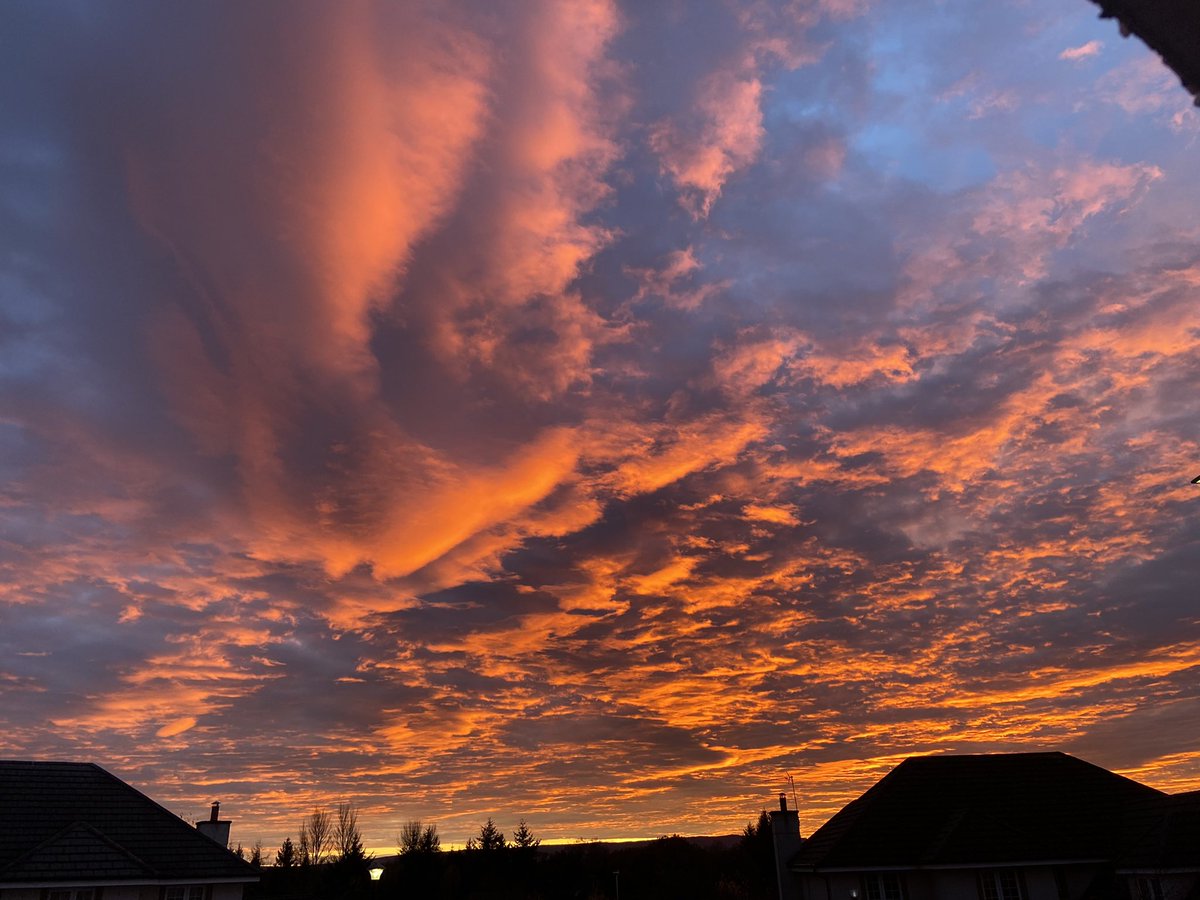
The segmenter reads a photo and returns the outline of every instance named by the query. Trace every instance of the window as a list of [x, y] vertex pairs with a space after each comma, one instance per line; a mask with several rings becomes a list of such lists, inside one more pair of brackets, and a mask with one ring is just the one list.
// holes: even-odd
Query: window
[[67, 888], [51, 890], [46, 893], [47, 900], [97, 900], [98, 896], [98, 891], [94, 888]]
[[1138, 877], [1135, 881], [1135, 888], [1134, 897], [1138, 900], [1163, 900], [1164, 896], [1161, 880], [1156, 877]]
[[162, 900], [205, 900], [205, 886], [201, 885], [177, 885], [166, 887]]
[[1064, 870], [1061, 866], [1055, 866], [1053, 872], [1058, 900], [1069, 900], [1070, 891], [1066, 874]]
[[1023, 879], [1018, 871], [1014, 869], [993, 870], [980, 873], [980, 900], [1026, 900], [1026, 894]]
[[901, 876], [897, 873], [874, 873], [863, 876], [864, 888], [864, 893], [866, 900], [904, 900], [903, 884]]

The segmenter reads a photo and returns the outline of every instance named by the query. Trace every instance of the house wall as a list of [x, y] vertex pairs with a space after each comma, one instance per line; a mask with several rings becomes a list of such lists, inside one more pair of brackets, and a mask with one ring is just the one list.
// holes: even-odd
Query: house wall
[[161, 889], [157, 886], [136, 886], [105, 887], [103, 891], [102, 900], [159, 900]]
[[[1025, 868], [1024, 873], [1025, 881], [1029, 900], [1058, 900], [1059, 895], [1058, 886], [1055, 880], [1053, 869], [1047, 866]], [[1078, 889], [1081, 893], [1087, 885], [1080, 885]]]
[[[160, 888], [156, 887], [124, 886], [104, 886], [102, 890], [103, 900], [158, 900]], [[43, 895], [43, 888], [0, 889], [0, 900], [39, 900]], [[63, 885], [63, 887], [74, 887], [74, 885]]]
[[1173, 876], [1164, 876], [1162, 880], [1165, 900], [1181, 900], [1186, 897], [1193, 896], [1192, 892], [1200, 881], [1200, 876], [1192, 874]]
[[824, 889], [823, 882], [812, 876], [796, 876], [795, 879], [801, 900], [830, 900]]
[[[928, 892], [919, 895], [916, 891], [910, 891], [910, 900], [945, 900], [949, 898], [975, 898], [979, 896], [979, 872], [974, 869], [940, 870], [931, 873]], [[1051, 868], [1044, 866], [1022, 868], [1027, 900], [1059, 900], [1058, 886]], [[1077, 889], [1080, 893], [1090, 881], [1090, 874], [1087, 882], [1081, 880]], [[1069, 896], [1078, 896], [1077, 892]]]
[[[940, 873], [919, 871], [905, 872], [903, 878], [906, 897], [910, 900], [939, 900], [944, 894], [940, 893]], [[951, 894], [957, 898], [960, 894]]]
[[[1059, 868], [1067, 888], [1067, 896], [1073, 900], [1082, 896], [1092, 883], [1097, 873], [1097, 866], [1065, 866]], [[1054, 868], [1050, 868], [1050, 874], [1053, 879]]]
[[931, 886], [931, 892], [925, 900], [941, 900], [941, 898], [977, 898], [979, 894], [977, 873], [973, 870], [941, 870], [930, 874], [934, 875]]
[[[162, 888], [154, 885], [126, 886], [116, 886], [108, 885], [103, 887], [102, 900], [159, 900]], [[13, 888], [0, 890], [0, 900], [41, 900], [43, 892], [41, 888]], [[212, 886], [212, 900], [242, 900], [244, 884], [218, 884]]]
[[[975, 869], [906, 871], [904, 877], [907, 900], [974, 900], [979, 897], [978, 873]], [[859, 873], [836, 873], [828, 875], [796, 875], [802, 900], [851, 900], [853, 891], [863, 900], [862, 882]], [[1027, 900], [1061, 900], [1053, 866], [1034, 866], [1023, 869]], [[1070, 898], [1078, 898], [1089, 885], [1095, 873], [1094, 867], [1068, 867], [1063, 873]], [[1180, 899], [1187, 895], [1185, 891], [1178, 894], [1165, 894], [1165, 900]]]
[[1192, 890], [1200, 881], [1200, 877], [1192, 873], [1174, 873], [1157, 875], [1151, 874], [1125, 876], [1130, 896], [1136, 900], [1145, 895], [1140, 893], [1137, 884], [1139, 878], [1147, 878], [1156, 879], [1161, 887], [1163, 900], [1186, 900], [1193, 895]]

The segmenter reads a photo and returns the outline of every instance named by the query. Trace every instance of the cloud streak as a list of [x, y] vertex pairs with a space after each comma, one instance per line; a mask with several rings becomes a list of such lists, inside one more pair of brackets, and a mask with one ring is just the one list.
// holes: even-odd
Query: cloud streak
[[736, 831], [796, 772], [808, 831], [906, 754], [1063, 747], [1171, 790], [1200, 784], [1194, 706], [1200, 623], [1194, 608], [1200, 342], [1191, 302], [1199, 281], [1191, 161], [1197, 118], [1167, 77], [1068, 3], [946, 15], [936, 42], [914, 9], [845, 3], [665, 10], [581, 0], [565, 4], [219, 4], [185, 10], [122, 2], [105, 14], [29, 3], [6, 6], [2, 33], [20, 36], [0, 68], [0, 488], [0, 684], [5, 754], [96, 759], [188, 816], [220, 794], [243, 842], [277, 845], [314, 804], [357, 801], [370, 845], [387, 849], [400, 821], [420, 817], [458, 841], [487, 817], [527, 820], [545, 838]]

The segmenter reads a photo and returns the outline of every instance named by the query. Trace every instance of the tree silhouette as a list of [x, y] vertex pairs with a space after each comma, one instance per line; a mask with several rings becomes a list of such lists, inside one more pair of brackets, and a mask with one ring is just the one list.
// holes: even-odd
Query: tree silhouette
[[255, 867], [261, 867], [263, 863], [262, 854], [263, 856], [263, 846], [261, 840], [257, 840], [252, 848], [249, 863]]
[[493, 820], [490, 816], [481, 828], [478, 836], [468, 841], [467, 849], [486, 851], [504, 850], [507, 846], [504, 834], [496, 826]]
[[334, 831], [333, 841], [336, 847], [339, 861], [358, 862], [366, 862], [366, 856], [357, 822], [357, 810], [350, 803], [340, 803], [336, 809], [337, 819]]
[[333, 827], [330, 814], [322, 809], [315, 809], [312, 814], [302, 822], [300, 834], [300, 865], [315, 865], [323, 862], [333, 848]]
[[280, 867], [294, 867], [297, 863], [297, 852], [290, 836], [287, 836], [277, 852], [275, 858], [275, 866]]
[[419, 846], [419, 852], [427, 854], [435, 853], [440, 851], [440, 839], [436, 825], [430, 823], [422, 830]]
[[752, 821], [744, 828], [737, 850], [750, 885], [755, 892], [767, 892], [774, 883], [775, 877], [774, 841], [769, 814], [763, 809], [756, 822]]
[[401, 828], [396, 840], [400, 855], [431, 854], [440, 851], [440, 838], [437, 827], [433, 824], [423, 825], [420, 820], [409, 820]]
[[756, 823], [752, 821], [743, 829], [741, 843], [746, 847], [762, 844], [771, 847], [773, 852], [772, 830], [768, 813], [762, 809]]
[[397, 846], [401, 855], [413, 854], [419, 852], [422, 832], [422, 823], [418, 820], [408, 820], [401, 828], [396, 839]]
[[513, 847], [523, 850], [531, 851], [537, 848], [540, 844], [541, 840], [535, 837], [527, 825], [526, 821], [523, 817], [519, 823], [518, 827], [513, 833]]

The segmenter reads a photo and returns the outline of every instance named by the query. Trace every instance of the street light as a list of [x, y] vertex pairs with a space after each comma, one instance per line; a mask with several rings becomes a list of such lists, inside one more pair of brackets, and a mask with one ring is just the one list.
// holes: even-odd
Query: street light
[[384, 867], [374, 867], [368, 870], [371, 881], [375, 882], [379, 881], [384, 871]]

